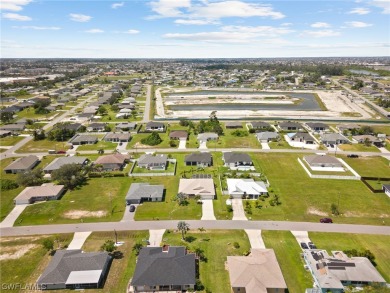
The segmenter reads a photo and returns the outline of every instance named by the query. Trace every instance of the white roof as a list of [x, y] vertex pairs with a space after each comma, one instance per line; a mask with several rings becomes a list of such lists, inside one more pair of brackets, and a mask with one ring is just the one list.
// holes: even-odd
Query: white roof
[[252, 179], [227, 179], [228, 191], [230, 195], [235, 194], [245, 194], [243, 193], [254, 195], [258, 195], [261, 193], [267, 192], [267, 189], [264, 183], [260, 181], [256, 181], [256, 182]]
[[98, 283], [100, 279], [101, 273], [102, 275], [102, 270], [90, 270], [88, 271], [73, 271], [70, 273], [66, 282], [66, 285], [79, 284]]

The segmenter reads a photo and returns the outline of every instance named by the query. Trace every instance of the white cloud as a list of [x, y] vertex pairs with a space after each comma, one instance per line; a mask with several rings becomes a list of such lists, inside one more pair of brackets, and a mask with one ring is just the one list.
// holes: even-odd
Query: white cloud
[[316, 28], [327, 28], [331, 27], [331, 25], [327, 23], [323, 22], [317, 22], [312, 24], [311, 23], [311, 27]]
[[210, 20], [192, 19], [178, 19], [174, 21], [176, 24], [191, 25], [205, 25], [214, 24], [218, 24], [220, 23], [214, 20]]
[[121, 3], [113, 3], [111, 6], [112, 9], [116, 9], [124, 6], [125, 3], [123, 2], [119, 2]]
[[293, 25], [293, 23], [282, 23], [281, 26], [289, 26]]
[[87, 22], [91, 20], [93, 18], [90, 16], [81, 14], [77, 14], [71, 13], [70, 15], [69, 13], [70, 20], [77, 22]]
[[14, 21], [31, 21], [32, 19], [31, 17], [18, 14], [14, 13], [3, 13], [2, 16], [3, 18], [8, 19]]
[[375, 0], [370, 3], [372, 5], [383, 9], [382, 13], [385, 14], [390, 14], [390, 0]]
[[100, 33], [104, 33], [104, 31], [100, 29], [90, 29], [83, 32], [88, 33], [93, 33], [91, 34]]
[[150, 17], [148, 18], [150, 18], [173, 17], [177, 17], [182, 15], [183, 14], [180, 10], [180, 8], [187, 8], [191, 7], [191, 3], [190, 0], [158, 0], [160, 1], [151, 2], [150, 4], [152, 8], [153, 11], [157, 13], [158, 14]]
[[345, 22], [345, 23], [348, 27], [357, 28], [363, 28], [372, 26], [372, 24], [365, 23], [363, 22], [356, 21], [352, 21], [350, 22]]
[[21, 29], [25, 29], [42, 30], [58, 30], [62, 29], [59, 27], [50, 26], [52, 27], [37, 26], [13, 26], [13, 28]]
[[18, 11], [22, 10], [24, 5], [26, 5], [33, 1], [31, 0], [1, 0], [0, 5], [0, 10], [5, 10]]
[[371, 11], [367, 8], [358, 7], [353, 9], [349, 12], [347, 13], [352, 14], [364, 15], [369, 14]]
[[307, 36], [316, 38], [327, 37], [332, 37], [341, 35], [341, 33], [337, 31], [331, 30], [322, 30], [310, 31], [306, 30], [300, 35], [304, 37]]
[[123, 33], [130, 34], [137, 34], [141, 32], [138, 30], [132, 29], [130, 29], [126, 31]]

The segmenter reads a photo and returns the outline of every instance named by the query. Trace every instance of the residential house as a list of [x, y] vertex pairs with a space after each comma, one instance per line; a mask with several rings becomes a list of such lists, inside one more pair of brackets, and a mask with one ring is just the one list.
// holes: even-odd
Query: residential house
[[138, 160], [138, 166], [141, 168], [146, 168], [152, 170], [165, 170], [168, 164], [168, 156], [164, 154], [159, 154], [155, 155], [149, 154], [143, 154]]
[[82, 126], [82, 124], [78, 123], [65, 123], [61, 125], [61, 129], [64, 129], [74, 131], [78, 131]]
[[185, 164], [188, 166], [207, 167], [212, 166], [212, 156], [211, 154], [206, 152], [201, 152], [203, 153], [193, 153], [186, 156], [184, 160]]
[[225, 127], [228, 129], [235, 129], [242, 128], [242, 124], [243, 123], [234, 121], [232, 122], [227, 122], [225, 123]]
[[61, 197], [65, 190], [65, 185], [55, 185], [52, 183], [47, 183], [40, 186], [34, 186], [26, 187], [18, 196], [14, 198], [15, 205], [26, 204], [30, 204], [39, 201], [56, 200]]
[[286, 292], [287, 286], [273, 249], [251, 249], [251, 253], [247, 256], [227, 256], [227, 261], [226, 265], [229, 273], [230, 282], [233, 293], [281, 293]]
[[124, 122], [116, 124], [115, 128], [116, 130], [127, 131], [132, 131], [136, 130], [137, 124], [133, 122]]
[[115, 142], [126, 142], [130, 141], [131, 137], [131, 134], [127, 132], [121, 132], [117, 133], [113, 132], [108, 132], [103, 138], [104, 141]]
[[344, 292], [344, 287], [348, 286], [359, 287], [366, 285], [375, 284], [385, 286], [386, 282], [382, 276], [377, 271], [368, 258], [362, 257], [349, 257], [341, 251], [332, 251], [332, 256], [328, 255], [327, 250], [304, 250], [303, 255], [306, 263], [312, 275], [317, 288], [321, 289], [323, 293], [329, 292], [336, 293], [340, 293]]
[[258, 199], [259, 196], [268, 194], [267, 185], [262, 181], [255, 181], [252, 179], [237, 179], [227, 178], [227, 184], [229, 196], [236, 198]]
[[302, 142], [306, 144], [313, 144], [315, 143], [315, 139], [308, 133], [304, 132], [298, 132], [296, 133], [288, 133], [287, 135], [290, 139], [291, 141], [298, 142]]
[[301, 125], [299, 123], [287, 121], [288, 122], [280, 122], [278, 125], [279, 129], [282, 131], [287, 131], [285, 132], [294, 131], [299, 131], [297, 130], [301, 129]]
[[11, 136], [12, 134], [12, 132], [8, 130], [0, 130], [0, 138], [5, 138], [3, 137]]
[[100, 123], [96, 122], [98, 123], [92, 123], [87, 126], [86, 129], [89, 132], [101, 132], [105, 131], [105, 129], [107, 125], [106, 123]]
[[148, 131], [156, 131], [161, 132], [165, 131], [165, 125], [163, 123], [159, 122], [155, 122], [151, 121], [146, 124], [146, 126], [145, 130]]
[[358, 124], [355, 124], [352, 123], [348, 124], [340, 124], [335, 127], [342, 133], [345, 131], [357, 130], [361, 128]]
[[369, 142], [367, 143], [372, 144], [377, 147], [383, 147], [385, 142], [372, 135], [356, 135], [358, 136], [353, 136], [352, 138], [359, 143], [364, 143]]
[[194, 289], [196, 281], [196, 263], [195, 254], [189, 253], [185, 247], [164, 246], [162, 247], [144, 247], [141, 249], [137, 259], [135, 271], [131, 281], [134, 293], [143, 292], [159, 292], [174, 291], [176, 292], [189, 291]]
[[30, 155], [28, 156], [19, 158], [14, 161], [4, 168], [5, 173], [17, 174], [18, 173], [23, 173], [27, 171], [32, 170], [40, 162], [38, 157], [34, 155]]
[[384, 183], [382, 187], [382, 188], [386, 195], [388, 195], [390, 198], [390, 184], [385, 185]]
[[254, 121], [249, 123], [253, 129], [258, 130], [268, 130], [273, 127], [268, 123], [261, 121]]
[[170, 132], [169, 137], [170, 139], [175, 140], [187, 140], [188, 136], [188, 132], [185, 130], [174, 130]]
[[94, 162], [94, 165], [101, 165], [103, 170], [106, 171], [113, 171], [122, 170], [128, 161], [129, 161], [130, 157], [129, 155], [125, 155], [118, 153], [114, 154], [113, 154], [101, 156]]
[[37, 281], [37, 285], [44, 290], [63, 289], [76, 289], [101, 288], [107, 275], [110, 266], [111, 258], [107, 252], [84, 252], [79, 249], [73, 249], [71, 250], [57, 250], [46, 268]]
[[210, 199], [214, 199], [215, 197], [215, 189], [213, 181], [213, 179], [207, 178], [199, 178], [183, 179], [184, 178], [180, 179], [178, 193], [182, 193], [188, 196], [200, 196], [202, 200]]
[[48, 165], [43, 169], [44, 173], [49, 174], [65, 165], [75, 164], [78, 165], [82, 165], [82, 166], [87, 164], [89, 160], [85, 157], [74, 156], [71, 156], [67, 157], [60, 157], [55, 159]]
[[98, 138], [97, 137], [92, 135], [87, 135], [80, 134], [76, 135], [69, 140], [69, 144], [70, 143], [73, 145], [81, 145], [90, 144], [94, 144], [98, 142]]
[[198, 133], [197, 139], [200, 143], [209, 141], [213, 140], [214, 141], [218, 140], [218, 134], [214, 133], [200, 133], [199, 135]]
[[10, 131], [14, 134], [17, 134], [21, 132], [25, 129], [25, 124], [8, 124], [0, 126], [0, 130], [9, 131]]
[[320, 132], [327, 131], [329, 130], [329, 126], [323, 123], [315, 122], [310, 122], [306, 123], [306, 125], [309, 129], [310, 130], [314, 132]]
[[164, 194], [164, 185], [153, 185], [146, 183], [132, 183], [128, 191], [125, 200], [126, 198], [126, 203], [127, 205], [134, 204], [140, 204], [141, 202], [150, 201], [162, 201]]
[[347, 144], [351, 142], [344, 136], [338, 133], [325, 133], [327, 134], [322, 134], [320, 137], [321, 142], [326, 145], [334, 144], [338, 145], [339, 144]]
[[318, 169], [319, 168], [343, 168], [343, 164], [335, 157], [327, 155], [308, 155], [310, 156], [305, 156], [304, 159], [311, 168], [316, 168], [317, 171]]
[[266, 131], [268, 132], [262, 132], [256, 133], [256, 137], [260, 143], [266, 143], [272, 141], [277, 141], [279, 138], [279, 134], [275, 132], [270, 132]]
[[245, 153], [231, 152], [224, 152], [223, 155], [224, 166], [234, 170], [238, 169], [239, 170], [248, 170], [253, 169], [253, 163], [249, 155]]

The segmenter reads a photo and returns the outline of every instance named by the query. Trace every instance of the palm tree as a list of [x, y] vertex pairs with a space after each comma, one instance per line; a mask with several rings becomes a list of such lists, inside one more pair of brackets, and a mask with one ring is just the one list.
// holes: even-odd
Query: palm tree
[[184, 240], [184, 235], [189, 229], [189, 224], [184, 221], [179, 221], [177, 225], [178, 230], [181, 231], [182, 235], [182, 240]]

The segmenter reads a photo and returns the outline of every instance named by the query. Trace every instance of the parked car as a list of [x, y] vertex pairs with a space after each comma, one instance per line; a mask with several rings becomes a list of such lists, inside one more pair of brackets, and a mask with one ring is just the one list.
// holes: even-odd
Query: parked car
[[56, 152], [58, 153], [56, 154], [66, 154], [66, 151], [62, 150], [60, 150]]
[[333, 223], [332, 219], [330, 218], [321, 218], [320, 221], [322, 223]]
[[124, 144], [121, 142], [120, 141], [119, 146], [122, 146]]
[[312, 242], [308, 242], [308, 245], [310, 249], [317, 249], [316, 245]]
[[347, 157], [352, 158], [357, 158], [360, 157], [356, 154], [348, 154]]
[[300, 245], [302, 249], [309, 249], [308, 245], [304, 242], [301, 242]]
[[134, 205], [130, 205], [129, 211], [132, 212], [134, 212], [136, 208]]

